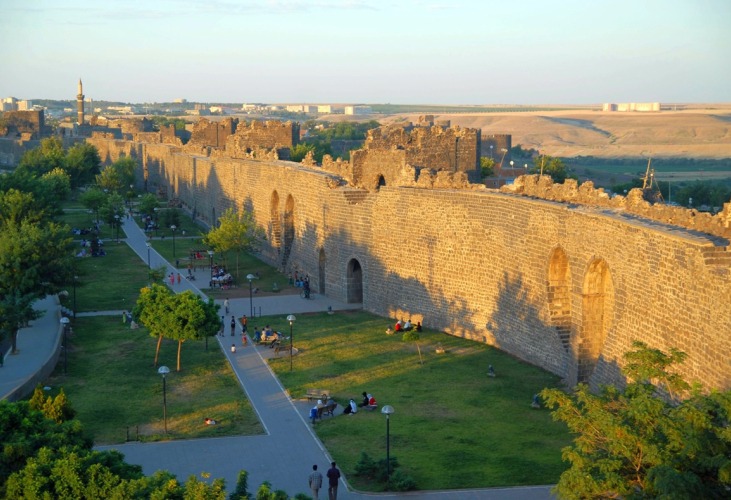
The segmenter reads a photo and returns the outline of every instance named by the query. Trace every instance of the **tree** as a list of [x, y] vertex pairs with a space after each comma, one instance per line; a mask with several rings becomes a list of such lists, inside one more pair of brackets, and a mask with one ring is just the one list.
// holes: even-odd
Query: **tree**
[[158, 338], [154, 362], [154, 366], [157, 366], [160, 348], [163, 337], [178, 341], [177, 366], [177, 371], [181, 371], [181, 353], [183, 343], [187, 340], [199, 340], [209, 336], [215, 336], [220, 328], [220, 320], [217, 313], [219, 306], [212, 302], [205, 301], [199, 296], [188, 290], [175, 296], [167, 287], [153, 283], [149, 288], [143, 288], [132, 313], [150, 331], [150, 335]]
[[419, 332], [413, 329], [405, 332], [404, 333], [401, 339], [405, 342], [412, 342], [416, 343], [418, 352], [419, 354], [420, 362], [423, 366], [423, 359], [421, 354], [419, 341], [420, 337]]
[[30, 150], [23, 154], [17, 168], [21, 172], [25, 171], [38, 177], [57, 168], [65, 169], [66, 165], [66, 154], [61, 139], [56, 137], [42, 139], [39, 147]]
[[174, 296], [174, 304], [172, 314], [169, 322], [168, 337], [178, 341], [177, 364], [176, 372], [181, 370], [181, 352], [183, 343], [187, 340], [199, 340], [216, 335], [220, 329], [220, 321], [218, 315], [219, 306], [212, 302], [205, 301], [189, 290]]
[[134, 183], [135, 176], [136, 162], [131, 157], [122, 157], [113, 163], [103, 168], [100, 173], [96, 176], [96, 183], [98, 187], [111, 193], [122, 193], [129, 185]]
[[71, 187], [77, 188], [93, 182], [95, 176], [100, 173], [101, 161], [98, 151], [93, 145], [86, 143], [78, 143], [68, 149], [66, 156], [66, 171], [69, 175], [70, 179]]
[[40, 223], [29, 219], [6, 221], [0, 226], [0, 331], [11, 335], [12, 352], [17, 352], [17, 333], [18, 329], [39, 316], [39, 312], [33, 309], [34, 301], [56, 290], [71, 279], [71, 246], [70, 227], [52, 223]]
[[604, 386], [598, 394], [592, 394], [586, 384], [579, 384], [571, 395], [556, 389], [546, 389], [540, 393], [553, 410], [553, 419], [565, 421], [570, 430], [577, 435], [572, 446], [563, 449], [563, 456], [571, 465], [561, 476], [554, 492], [563, 498], [721, 498], [727, 496], [731, 482], [731, 391], [704, 393], [700, 387], [691, 388], [681, 375], [678, 366], [685, 358], [685, 354], [674, 349], [668, 354], [639, 342], [633, 342], [633, 350], [625, 355], [626, 363], [623, 371], [629, 380], [624, 390], [611, 386]]
[[116, 225], [119, 221], [123, 219], [125, 215], [124, 199], [119, 193], [114, 193], [106, 196], [104, 203], [100, 208], [98, 212], [104, 222], [109, 225], [112, 226]]
[[108, 195], [100, 189], [96, 188], [90, 188], [82, 193], [79, 200], [86, 208], [94, 212], [97, 223], [99, 222], [99, 212], [101, 208], [105, 203]]
[[546, 155], [542, 155], [534, 158], [534, 164], [530, 171], [531, 174], [539, 174], [548, 175], [552, 177], [554, 183], [563, 183], [568, 178], [576, 178], [575, 176], [569, 175], [568, 169], [560, 158], [553, 157]]
[[491, 177], [494, 173], [495, 162], [494, 159], [486, 157], [480, 157], [481, 178]]
[[236, 275], [238, 280], [239, 274], [239, 257], [241, 252], [251, 251], [257, 248], [259, 243], [264, 238], [264, 233], [262, 229], [258, 227], [252, 213], [247, 211], [238, 214], [235, 210], [230, 208], [219, 218], [219, 226], [210, 230], [205, 236], [203, 240], [204, 244], [212, 248], [217, 252], [226, 252], [232, 250], [236, 252]]
[[132, 313], [134, 317], [138, 319], [141, 324], [147, 328], [151, 336], [158, 338], [153, 366], [157, 366], [159, 356], [159, 352], [163, 337], [167, 334], [169, 329], [168, 322], [172, 315], [174, 309], [173, 294], [167, 287], [154, 282], [150, 287], [146, 287], [142, 289]]
[[138, 206], [140, 213], [144, 214], [151, 215], [155, 213], [155, 209], [159, 207], [159, 203], [157, 199], [153, 194], [148, 193], [141, 196], [140, 202]]

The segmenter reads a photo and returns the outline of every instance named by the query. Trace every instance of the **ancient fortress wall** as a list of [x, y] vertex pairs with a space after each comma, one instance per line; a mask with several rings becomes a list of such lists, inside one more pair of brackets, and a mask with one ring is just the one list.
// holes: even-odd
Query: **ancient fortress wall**
[[[352, 187], [335, 170], [274, 160], [239, 159], [189, 154], [172, 145], [135, 143], [97, 137], [90, 139], [106, 162], [125, 154], [139, 160], [139, 175], [150, 192], [163, 187], [169, 197], [178, 197], [199, 219], [211, 223], [228, 207], [251, 210], [268, 235], [262, 257], [285, 271], [296, 270], [310, 275], [313, 289], [339, 300], [363, 303], [364, 309], [385, 316], [421, 321], [424, 325], [495, 346], [564, 377], [570, 383], [585, 381], [593, 384], [618, 381], [621, 358], [636, 338], [662, 349], [676, 347], [689, 354], [684, 374], [713, 387], [731, 388], [731, 256], [726, 239], [626, 214], [616, 208], [544, 200], [472, 186], [456, 188], [385, 183], [370, 190]], [[396, 150], [373, 155], [388, 161], [407, 162]], [[344, 174], [352, 174], [351, 164], [337, 164]], [[390, 163], [382, 171], [398, 168]]]

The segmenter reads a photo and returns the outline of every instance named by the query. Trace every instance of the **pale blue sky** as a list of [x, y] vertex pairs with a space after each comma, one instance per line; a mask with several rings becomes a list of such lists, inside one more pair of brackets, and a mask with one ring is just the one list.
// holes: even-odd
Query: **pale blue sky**
[[383, 0], [0, 0], [0, 97], [74, 99], [78, 77], [82, 77], [87, 98], [133, 102], [164, 102], [179, 98], [204, 102], [410, 103], [457, 104], [521, 104], [630, 102], [731, 102], [731, 0]]

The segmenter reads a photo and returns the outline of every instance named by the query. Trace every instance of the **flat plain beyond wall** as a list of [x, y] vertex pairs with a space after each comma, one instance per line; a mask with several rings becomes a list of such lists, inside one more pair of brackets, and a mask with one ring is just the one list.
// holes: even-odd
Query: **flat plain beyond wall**
[[294, 270], [309, 274], [313, 288], [341, 301], [362, 301], [364, 309], [380, 315], [422, 322], [425, 326], [493, 345], [565, 378], [569, 385], [583, 380], [595, 387], [600, 383], [621, 382], [620, 362], [634, 339], [664, 350], [675, 347], [688, 353], [683, 375], [715, 388], [731, 389], [731, 268], [727, 240], [636, 217], [627, 217], [620, 211], [529, 198], [485, 189], [429, 189], [385, 185], [372, 192], [347, 186], [336, 174], [290, 162], [205, 157], [185, 154], [174, 146], [94, 138], [89, 141], [97, 147], [104, 161], [113, 161], [122, 153], [139, 161], [138, 176], [150, 192], [164, 186], [169, 198], [176, 197], [199, 218], [210, 223], [229, 207], [250, 210], [268, 235], [262, 257], [286, 272]]

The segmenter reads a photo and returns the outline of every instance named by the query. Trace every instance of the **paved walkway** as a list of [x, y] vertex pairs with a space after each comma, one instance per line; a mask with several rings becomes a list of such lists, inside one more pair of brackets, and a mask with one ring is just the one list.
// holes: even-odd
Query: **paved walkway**
[[[310, 404], [296, 403], [289, 398], [264, 358], [273, 355], [268, 349], [251, 345], [232, 354], [226, 346], [230, 344], [230, 336], [216, 337], [265, 429], [265, 435], [228, 437], [148, 443], [132, 443], [96, 447], [101, 450], [116, 449], [123, 453], [129, 463], [142, 465], [145, 475], [164, 468], [182, 480], [206, 472], [215, 478], [224, 478], [229, 489], [234, 488], [239, 470], [247, 470], [249, 490], [254, 492], [265, 479], [276, 489], [282, 489], [292, 496], [300, 492], [308, 494], [307, 477], [314, 463], [324, 472], [328, 468], [331, 458], [313, 431], [307, 417]], [[44, 317], [36, 321], [19, 335], [21, 354], [6, 362], [5, 368], [0, 368], [0, 394], [6, 394], [7, 387], [27, 375], [26, 371], [42, 364], [58, 340], [57, 311], [48, 309]], [[349, 491], [344, 480], [339, 489], [339, 499], [353, 499], [371, 496], [418, 499], [434, 499], [443, 498], [513, 500], [551, 498], [549, 486], [370, 495]], [[253, 308], [265, 315], [326, 311], [330, 306], [335, 311], [353, 308], [354, 304], [343, 304], [318, 295], [312, 300], [305, 300], [296, 295], [282, 295], [273, 297], [253, 297]], [[123, 227], [128, 245], [152, 267], [165, 266], [168, 273], [178, 271], [149, 246], [142, 230], [132, 220], [125, 220]], [[196, 271], [196, 280], [176, 282], [172, 288], [177, 292], [188, 290], [204, 295], [196, 285], [207, 285], [209, 270]], [[230, 299], [231, 313], [238, 317], [250, 313], [250, 299]], [[108, 313], [121, 315], [121, 311], [77, 314], [77, 316]], [[327, 495], [326, 489], [320, 492], [324, 499]]]

